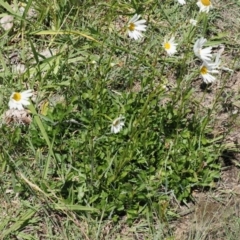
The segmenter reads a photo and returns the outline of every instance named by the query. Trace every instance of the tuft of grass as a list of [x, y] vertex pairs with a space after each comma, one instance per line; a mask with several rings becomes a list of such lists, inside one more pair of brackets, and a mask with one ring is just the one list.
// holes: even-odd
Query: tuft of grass
[[[167, 1], [163, 3], [149, 0], [139, 1], [88, 1], [62, 0], [50, 2], [43, 0], [15, 1], [8, 3], [0, 0], [0, 14], [13, 16], [13, 27], [6, 31], [1, 28], [0, 47], [1, 120], [0, 137], [1, 188], [0, 201], [1, 210], [0, 221], [0, 239], [75, 239], [77, 235], [79, 239], [172, 239], [174, 232], [169, 223], [178, 218], [178, 207], [193, 200], [192, 190], [209, 189], [214, 188], [221, 173], [219, 158], [227, 148], [226, 142], [227, 136], [234, 127], [237, 117], [233, 115], [228, 126], [222, 131], [217, 127], [218, 117], [224, 109], [223, 105], [225, 90], [233, 73], [225, 72], [218, 76], [221, 84], [203, 85], [199, 75], [200, 62], [193, 54], [193, 43], [201, 36], [208, 38], [208, 46], [213, 46], [216, 52], [220, 44], [224, 44], [231, 61], [225, 62], [228, 68], [236, 69], [239, 54], [230, 54], [240, 43], [236, 38], [233, 46], [230, 41], [233, 37], [220, 33], [216, 24], [222, 16], [217, 8], [207, 13], [200, 13], [195, 3], [190, 1], [184, 6], [179, 5], [177, 1]], [[8, 124], [4, 120], [4, 115], [11, 92], [32, 88], [35, 92], [28, 110], [33, 119], [30, 125], [15, 124], [13, 118]], [[127, 21], [136, 13], [141, 14], [143, 19], [147, 19], [147, 30], [142, 41], [134, 41], [128, 38], [125, 32]], [[165, 39], [174, 36], [178, 45], [177, 54], [171, 57], [167, 55], [162, 45]], [[110, 132], [113, 119], [124, 116], [124, 128], [116, 134]], [[196, 28], [189, 23], [190, 18], [195, 18], [198, 22]], [[191, 239], [205, 239], [205, 235], [189, 237]]]

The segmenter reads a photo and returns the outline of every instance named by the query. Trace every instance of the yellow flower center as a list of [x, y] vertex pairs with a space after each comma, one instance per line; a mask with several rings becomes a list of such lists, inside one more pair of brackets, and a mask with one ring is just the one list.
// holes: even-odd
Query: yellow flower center
[[208, 71], [207, 67], [203, 66], [200, 71], [202, 75], [204, 75], [208, 73]]
[[210, 0], [201, 0], [201, 3], [205, 6], [210, 6], [211, 3]]
[[168, 50], [171, 48], [171, 44], [168, 42], [164, 44], [164, 48]]
[[134, 31], [136, 26], [135, 25], [134, 23], [130, 23], [128, 28], [130, 31]]
[[15, 92], [12, 98], [16, 101], [20, 101], [21, 99], [21, 93]]

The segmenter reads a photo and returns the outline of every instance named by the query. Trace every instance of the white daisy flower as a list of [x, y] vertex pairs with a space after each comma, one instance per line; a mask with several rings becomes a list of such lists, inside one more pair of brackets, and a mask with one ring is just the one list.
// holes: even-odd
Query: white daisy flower
[[176, 47], [178, 44], [174, 42], [174, 37], [172, 37], [169, 41], [165, 39], [163, 45], [164, 48], [169, 56], [171, 56], [175, 54], [177, 52]]
[[214, 62], [204, 62], [202, 66], [201, 67], [200, 72], [203, 78], [203, 81], [206, 83], [211, 83], [215, 81], [216, 79], [215, 77], [210, 74], [214, 73], [218, 73], [219, 71], [217, 70], [223, 70], [233, 72], [233, 70], [232, 69], [220, 66], [221, 62], [221, 61], [220, 57], [224, 50], [224, 46], [219, 46], [221, 47], [220, 49], [214, 57], [216, 57], [215, 58]]
[[232, 69], [220, 66], [221, 62], [221, 61], [220, 57], [224, 50], [224, 46], [220, 46], [220, 48], [216, 55], [214, 57], [214, 62], [203, 62], [203, 64], [200, 69], [200, 72], [203, 78], [203, 81], [208, 84], [213, 82], [217, 79], [215, 77], [210, 74], [215, 74], [220, 72], [217, 70], [223, 70], [233, 72], [233, 70]]
[[179, 4], [183, 5], [187, 3], [186, 2], [185, 0], [178, 0]]
[[203, 79], [203, 80], [206, 84], [213, 83], [216, 79], [216, 77], [210, 74], [215, 74], [219, 72], [216, 68], [215, 63], [209, 64], [208, 65], [205, 61], [205, 64], [204, 62], [200, 69], [200, 73]]
[[212, 4], [210, 0], [198, 0], [197, 4], [200, 9], [200, 12], [204, 12], [208, 13], [211, 8], [212, 8]]
[[212, 52], [212, 47], [209, 47], [203, 48], [203, 46], [207, 41], [208, 40], [202, 37], [196, 40], [198, 41], [195, 42], [193, 50], [194, 50], [194, 54], [202, 60], [206, 62], [207, 61], [211, 61], [212, 55], [211, 50]]
[[137, 40], [143, 37], [142, 33], [140, 32], [145, 31], [146, 31], [146, 27], [147, 27], [144, 23], [147, 21], [145, 20], [137, 20], [142, 16], [140, 15], [135, 14], [130, 20], [127, 26], [127, 32], [130, 38]]
[[197, 20], [193, 19], [189, 19], [191, 20], [189, 21], [191, 25], [192, 24], [194, 26], [198, 25], [197, 24]]
[[113, 120], [111, 127], [111, 133], [116, 133], [120, 132], [124, 125], [125, 124], [123, 120], [125, 118], [122, 116], [119, 117]]
[[21, 92], [16, 92], [12, 93], [12, 94], [9, 101], [8, 105], [10, 109], [13, 109], [24, 110], [24, 106], [30, 105], [29, 99], [33, 94], [31, 89]]

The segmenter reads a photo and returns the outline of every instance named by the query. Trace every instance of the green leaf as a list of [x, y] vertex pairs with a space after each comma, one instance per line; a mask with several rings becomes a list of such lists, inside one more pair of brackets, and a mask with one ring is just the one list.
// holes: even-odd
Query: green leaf
[[64, 210], [79, 211], [89, 211], [98, 212], [99, 210], [95, 208], [83, 206], [81, 205], [65, 204], [50, 204], [51, 207], [56, 210]]
[[64, 30], [66, 31], [62, 30], [57, 31], [51, 30], [44, 30], [42, 31], [38, 31], [40, 32], [31, 33], [34, 35], [78, 35], [86, 38], [93, 41], [100, 43], [99, 41], [88, 35], [84, 33], [78, 31], [70, 30]]
[[[22, 227], [25, 223], [31, 219], [36, 212], [34, 209], [30, 209], [23, 213], [19, 216], [19, 217], [15, 219], [15, 223], [14, 223], [6, 230], [2, 230], [1, 234], [0, 235], [1, 238], [5, 238], [6, 237], [10, 234], [14, 233]], [[0, 225], [0, 229], [3, 229], [4, 226], [3, 225], [4, 223]]]

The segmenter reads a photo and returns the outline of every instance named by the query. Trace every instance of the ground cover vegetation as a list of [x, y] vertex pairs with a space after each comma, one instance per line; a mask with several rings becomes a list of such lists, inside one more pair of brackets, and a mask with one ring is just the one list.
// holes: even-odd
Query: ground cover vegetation
[[[180, 205], [186, 205], [195, 199], [192, 192], [215, 188], [222, 171], [221, 159], [224, 153], [237, 151], [235, 143], [226, 141], [238, 118], [237, 94], [229, 105], [226, 89], [230, 80], [240, 68], [239, 57], [239, 34], [235, 36], [219, 29], [219, 21], [223, 21], [220, 9], [224, 9], [220, 1], [199, 0], [137, 1], [77, 1], [73, 0], [45, 1], [0, 1], [1, 25], [0, 47], [1, 119], [0, 137], [1, 194], [0, 238], [5, 239], [153, 239], [174, 238], [174, 232], [168, 225], [179, 217], [178, 210]], [[219, 112], [229, 112], [224, 128], [219, 126]], [[234, 6], [230, 0], [224, 7]], [[240, 6], [240, 2], [234, 2], [236, 10]]]

